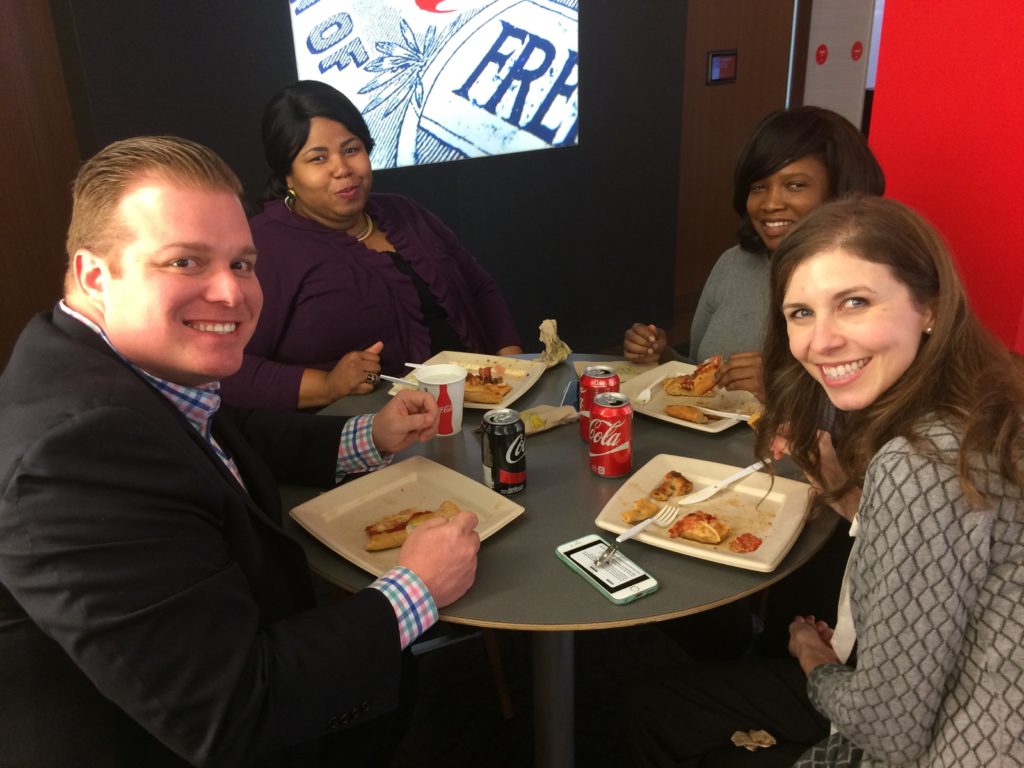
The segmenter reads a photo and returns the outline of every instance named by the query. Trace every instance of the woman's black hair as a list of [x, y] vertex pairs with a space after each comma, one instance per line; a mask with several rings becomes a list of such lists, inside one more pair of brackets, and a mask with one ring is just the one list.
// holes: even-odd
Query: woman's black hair
[[318, 81], [302, 80], [286, 87], [273, 96], [265, 107], [262, 122], [262, 134], [264, 154], [271, 171], [264, 193], [263, 202], [284, 197], [287, 190], [286, 177], [291, 171], [293, 161], [308, 138], [311, 119], [315, 117], [329, 118], [342, 124], [363, 143], [368, 153], [372, 150], [374, 143], [367, 126], [359, 111], [345, 95], [329, 85]]
[[787, 165], [808, 156], [818, 157], [826, 166], [829, 183], [829, 200], [850, 194], [883, 195], [885, 187], [884, 174], [863, 136], [848, 120], [831, 110], [811, 106], [771, 112], [757, 125], [739, 155], [734, 172], [733, 207], [741, 218], [738, 234], [739, 245], [751, 252], [765, 251], [765, 245], [754, 228], [746, 209], [748, 195], [752, 184], [768, 177]]

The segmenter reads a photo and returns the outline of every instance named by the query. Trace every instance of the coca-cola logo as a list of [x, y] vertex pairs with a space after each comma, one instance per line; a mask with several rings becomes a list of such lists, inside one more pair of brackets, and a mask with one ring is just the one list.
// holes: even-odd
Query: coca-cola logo
[[589, 439], [592, 447], [596, 447], [613, 448], [619, 445], [623, 438], [622, 428], [626, 421], [624, 418], [613, 422], [607, 420], [591, 418], [590, 422]]
[[440, 414], [449, 414], [453, 412], [453, 407], [450, 403], [446, 405], [442, 405], [439, 409]]
[[520, 434], [513, 441], [506, 450], [505, 459], [507, 464], [512, 465], [524, 459], [525, 457], [525, 440], [524, 435]]

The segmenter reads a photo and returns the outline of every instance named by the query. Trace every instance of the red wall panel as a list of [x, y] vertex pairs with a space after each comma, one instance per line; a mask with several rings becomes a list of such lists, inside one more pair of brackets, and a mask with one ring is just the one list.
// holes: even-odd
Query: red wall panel
[[905, 202], [927, 217], [944, 235], [951, 246], [974, 308], [984, 323], [1018, 353], [1024, 353], [1024, 4], [1019, 0], [987, 0], [967, 3], [962, 0], [886, 0], [869, 140], [887, 175], [887, 196]]

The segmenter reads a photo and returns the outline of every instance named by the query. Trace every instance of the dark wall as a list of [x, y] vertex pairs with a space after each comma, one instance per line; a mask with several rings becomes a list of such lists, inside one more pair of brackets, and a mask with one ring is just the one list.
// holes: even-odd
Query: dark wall
[[[442, 217], [503, 286], [528, 350], [537, 347], [537, 325], [546, 317], [558, 318], [561, 336], [578, 350], [592, 350], [618, 342], [625, 327], [638, 318], [666, 325], [671, 319], [686, 0], [582, 0], [579, 15], [580, 59], [580, 135], [578, 147], [376, 172], [374, 188], [410, 195]], [[259, 138], [259, 121], [264, 103], [274, 91], [296, 79], [287, 1], [253, 0], [52, 0], [83, 157], [118, 137], [150, 133], [174, 133], [211, 145], [237, 170], [252, 201], [259, 195], [266, 175]]]

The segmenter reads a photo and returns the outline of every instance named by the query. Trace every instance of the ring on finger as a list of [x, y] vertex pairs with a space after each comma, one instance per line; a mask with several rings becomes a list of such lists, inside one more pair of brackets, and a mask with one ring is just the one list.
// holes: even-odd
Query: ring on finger
[[365, 381], [372, 386], [375, 386], [380, 380], [379, 374], [372, 372], [367, 372], [365, 376]]

